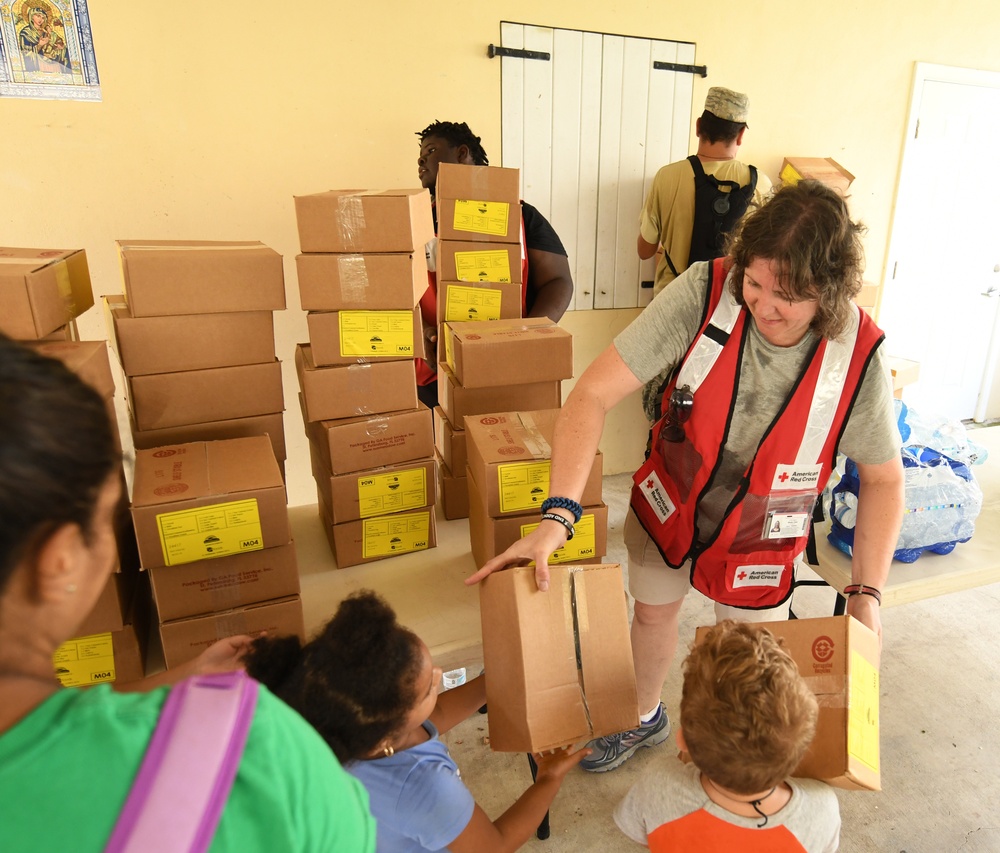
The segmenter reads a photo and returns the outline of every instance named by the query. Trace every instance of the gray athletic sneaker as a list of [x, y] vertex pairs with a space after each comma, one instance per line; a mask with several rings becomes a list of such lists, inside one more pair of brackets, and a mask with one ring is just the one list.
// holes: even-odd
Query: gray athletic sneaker
[[670, 721], [661, 702], [658, 716], [648, 723], [642, 724], [636, 729], [599, 738], [587, 744], [593, 753], [581, 761], [580, 766], [585, 770], [593, 772], [603, 772], [612, 770], [620, 766], [639, 749], [659, 744], [666, 740], [670, 733]]

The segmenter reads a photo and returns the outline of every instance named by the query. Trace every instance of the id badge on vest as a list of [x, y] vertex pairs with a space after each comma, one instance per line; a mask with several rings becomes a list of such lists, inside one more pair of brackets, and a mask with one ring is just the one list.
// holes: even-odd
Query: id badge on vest
[[818, 495], [813, 492], [800, 492], [794, 493], [784, 492], [772, 493], [768, 495], [764, 516], [764, 524], [760, 539], [771, 540], [802, 537], [807, 534], [814, 506]]

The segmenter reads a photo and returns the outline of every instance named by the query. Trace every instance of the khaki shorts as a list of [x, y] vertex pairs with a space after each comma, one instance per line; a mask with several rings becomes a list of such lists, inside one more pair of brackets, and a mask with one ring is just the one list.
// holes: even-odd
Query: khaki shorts
[[[639, 522], [633, 511], [629, 509], [624, 526], [624, 539], [628, 555], [628, 579], [629, 591], [635, 600], [646, 605], [662, 605], [674, 603], [684, 598], [691, 589], [689, 564], [685, 563], [680, 569], [674, 569], [666, 565], [658, 549]], [[755, 610], [736, 607], [715, 603], [716, 620], [731, 619], [747, 622], [781, 621], [788, 618], [791, 598], [784, 603], [774, 608]]]

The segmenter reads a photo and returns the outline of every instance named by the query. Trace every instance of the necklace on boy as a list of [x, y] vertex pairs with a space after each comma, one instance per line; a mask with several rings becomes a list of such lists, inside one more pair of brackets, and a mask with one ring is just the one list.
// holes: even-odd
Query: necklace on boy
[[751, 805], [756, 813], [763, 818], [763, 821], [757, 825], [757, 828], [762, 828], [766, 826], [770, 817], [761, 810], [760, 805], [763, 801], [771, 796], [777, 790], [777, 784], [765, 794], [757, 798], [750, 800], [741, 800], [734, 797], [723, 791], [708, 777], [704, 777], [716, 792], [725, 798], [734, 802], [747, 804]]

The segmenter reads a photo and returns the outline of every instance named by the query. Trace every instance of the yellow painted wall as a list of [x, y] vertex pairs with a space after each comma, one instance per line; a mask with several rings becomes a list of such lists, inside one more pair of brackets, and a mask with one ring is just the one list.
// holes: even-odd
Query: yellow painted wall
[[[469, 121], [499, 165], [499, 61], [486, 58], [486, 44], [498, 42], [500, 20], [695, 42], [710, 76], [694, 81], [695, 113], [710, 85], [724, 85], [750, 93], [752, 114], [743, 155], [776, 179], [783, 155], [833, 156], [856, 175], [851, 205], [868, 226], [869, 279], [881, 280], [914, 61], [1000, 70], [1000, 5], [991, 0], [803, 4], [794, 0], [717, 0], [709, 16], [703, 3], [629, 2], [582, 4], [575, 0], [426, 5], [399, 0], [281, 6], [264, 2], [156, 3], [91, 0], [90, 11], [103, 93], [101, 104], [0, 99], [0, 124], [6, 144], [0, 163], [0, 242], [9, 246], [86, 247], [97, 292], [119, 291], [115, 238], [260, 239], [284, 255], [289, 310], [276, 317], [279, 357], [285, 360], [290, 503], [315, 501], [295, 395], [294, 342], [306, 339], [305, 315], [298, 308], [294, 263], [297, 246], [292, 196], [337, 187], [415, 186], [416, 131], [434, 119]], [[636, 404], [610, 424], [604, 445], [608, 472], [632, 466], [642, 444], [644, 427]], [[565, 323], [577, 334], [580, 368], [635, 311], [568, 315]], [[84, 338], [106, 337], [101, 314], [93, 309], [79, 323]]]

